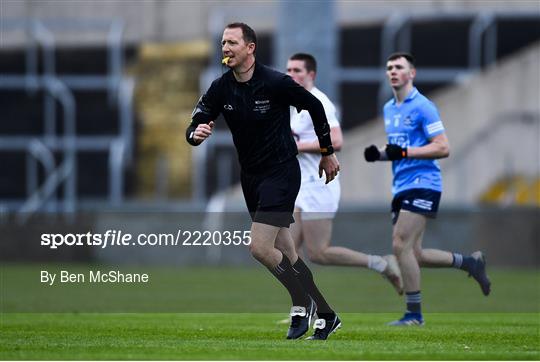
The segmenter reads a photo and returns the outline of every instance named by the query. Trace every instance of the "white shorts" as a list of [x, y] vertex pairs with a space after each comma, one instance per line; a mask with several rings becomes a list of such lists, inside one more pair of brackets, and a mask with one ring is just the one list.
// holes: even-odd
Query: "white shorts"
[[302, 183], [296, 200], [295, 207], [301, 210], [301, 216], [302, 220], [332, 219], [337, 211], [340, 197], [340, 185], [339, 180], [334, 180], [327, 184], [324, 183], [324, 177], [311, 182], [304, 182]]

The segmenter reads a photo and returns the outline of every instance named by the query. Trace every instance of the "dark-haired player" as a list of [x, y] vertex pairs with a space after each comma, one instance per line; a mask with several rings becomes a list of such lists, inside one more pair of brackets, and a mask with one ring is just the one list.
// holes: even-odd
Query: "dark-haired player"
[[311, 115], [320, 146], [321, 160], [319, 166], [319, 177], [326, 173], [326, 182], [333, 181], [339, 170], [339, 164], [332, 146], [329, 127], [323, 107], [318, 99], [287, 76], [256, 62], [255, 55], [257, 43], [255, 32], [245, 23], [232, 23], [225, 28], [222, 38], [222, 51], [225, 63], [230, 69], [221, 77], [215, 80], [199, 101], [192, 115], [192, 121], [186, 132], [187, 141], [193, 145], [198, 145], [211, 135], [215, 119], [221, 113], [231, 131], [241, 167], [241, 184], [245, 200], [252, 219], [250, 251], [254, 258], [267, 267], [289, 292], [293, 305], [291, 309], [291, 324], [287, 335], [287, 339], [297, 339], [306, 333], [316, 309], [318, 314], [325, 322], [324, 328], [316, 329], [311, 339], [324, 339], [342, 324], [316, 286], [311, 272], [296, 253], [289, 227], [293, 220], [294, 203], [300, 186], [300, 170], [296, 156], [298, 151], [290, 128], [290, 106], [308, 110]]
[[392, 160], [393, 180], [392, 190], [394, 197], [392, 203], [393, 231], [393, 249], [401, 270], [406, 298], [406, 312], [400, 320], [394, 321], [389, 325], [424, 325], [421, 309], [420, 276], [419, 267], [451, 267], [463, 269], [478, 282], [484, 295], [489, 295], [491, 284], [486, 274], [484, 257], [480, 251], [475, 252], [468, 256], [435, 249], [422, 249], [422, 241], [427, 219], [435, 217], [437, 213], [442, 190], [441, 174], [437, 159], [449, 157], [449, 143], [436, 106], [412, 85], [416, 72], [414, 57], [407, 53], [394, 53], [387, 59], [386, 74], [395, 96], [384, 105], [384, 122], [389, 144], [382, 148], [372, 145], [365, 149], [365, 157], [368, 162]]

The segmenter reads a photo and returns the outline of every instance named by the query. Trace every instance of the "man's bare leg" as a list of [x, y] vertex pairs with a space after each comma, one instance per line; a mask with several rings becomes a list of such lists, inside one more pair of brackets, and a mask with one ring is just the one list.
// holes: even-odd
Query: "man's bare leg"
[[254, 222], [253, 221], [251, 229], [251, 243], [249, 247], [251, 253], [253, 257], [268, 268], [271, 269], [276, 267], [282, 260], [282, 254], [279, 250], [275, 248], [275, 241], [280, 228], [275, 226]]
[[303, 220], [302, 225], [302, 234], [304, 238], [304, 244], [309, 260], [315, 263], [323, 265], [336, 265], [347, 266], [368, 267], [368, 255], [348, 248], [335, 246], [330, 246], [333, 223], [333, 219], [318, 219], [316, 220]]
[[426, 224], [426, 219], [424, 216], [407, 211], [401, 210], [397, 221], [393, 229], [392, 244], [394, 253], [398, 261], [402, 273], [404, 289], [406, 296], [406, 313], [402, 319], [389, 324], [392, 325], [419, 325], [423, 324], [423, 319], [421, 313], [421, 295], [420, 290], [421, 282], [419, 265], [415, 255], [414, 249], [417, 244], [421, 245], [421, 241]]
[[[289, 292], [293, 306], [300, 306], [305, 308], [309, 308], [311, 304], [310, 298], [297, 278], [288, 257], [275, 247], [276, 240], [281, 228], [276, 226], [253, 222], [251, 230], [251, 238], [250, 251], [254, 258], [267, 267], [270, 271], [284, 286]], [[292, 257], [297, 258], [294, 247], [290, 247]]]
[[414, 246], [421, 242], [421, 238], [425, 229], [426, 221], [425, 216], [401, 210], [397, 222], [394, 226], [393, 231], [393, 250], [401, 269], [405, 293], [406, 292], [420, 291], [420, 268], [414, 252]]
[[323, 265], [352, 266], [369, 268], [379, 273], [389, 280], [398, 293], [402, 294], [402, 289], [401, 274], [395, 258], [388, 256], [383, 257], [376, 255], [369, 255], [349, 248], [334, 246], [330, 246], [333, 226], [333, 219], [327, 218], [328, 219], [306, 220], [302, 221], [302, 235], [304, 239], [304, 248], [310, 261], [314, 263]]
[[485, 271], [485, 259], [481, 251], [474, 251], [470, 256], [465, 256], [459, 253], [452, 252], [436, 249], [423, 249], [421, 244], [422, 238], [421, 236], [417, 241], [414, 248], [415, 255], [421, 267], [437, 268], [446, 267], [451, 267], [465, 271], [477, 281], [484, 295], [490, 295], [491, 283]]
[[294, 212], [294, 216], [295, 222], [291, 224], [289, 228], [292, 238], [294, 242], [296, 252], [300, 258], [305, 258], [303, 251], [303, 244], [302, 225], [302, 221], [301, 209], [295, 208]]

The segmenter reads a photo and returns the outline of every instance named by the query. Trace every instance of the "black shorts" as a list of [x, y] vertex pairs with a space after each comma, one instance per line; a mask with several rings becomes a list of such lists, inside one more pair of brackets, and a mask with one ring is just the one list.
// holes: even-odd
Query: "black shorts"
[[394, 224], [397, 222], [400, 210], [405, 210], [423, 215], [432, 218], [436, 218], [437, 213], [441, 196], [441, 192], [429, 189], [408, 189], [410, 190], [405, 190], [395, 195], [392, 201], [391, 207], [392, 217], [392, 223]]
[[298, 161], [296, 157], [290, 160], [263, 171], [255, 173], [241, 171], [241, 183], [244, 196], [252, 221], [280, 227], [289, 227], [294, 221], [293, 214], [295, 202], [300, 188], [301, 180], [301, 175]]

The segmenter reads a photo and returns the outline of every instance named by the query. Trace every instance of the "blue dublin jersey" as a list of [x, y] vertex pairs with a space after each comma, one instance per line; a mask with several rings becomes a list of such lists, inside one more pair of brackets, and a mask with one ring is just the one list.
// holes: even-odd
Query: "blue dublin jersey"
[[[389, 144], [396, 144], [402, 147], [420, 147], [429, 143], [431, 138], [440, 134], [444, 133], [444, 127], [435, 104], [420, 93], [417, 89], [414, 87], [402, 104], [398, 106], [395, 99], [388, 101], [383, 108], [385, 127]], [[442, 179], [439, 165], [436, 160], [422, 159], [405, 159], [391, 162], [394, 176], [392, 191], [394, 195], [404, 190], [418, 188], [430, 189], [442, 192]]]

